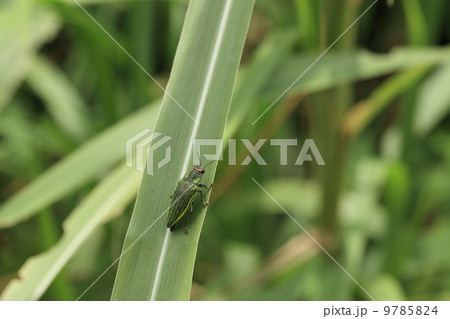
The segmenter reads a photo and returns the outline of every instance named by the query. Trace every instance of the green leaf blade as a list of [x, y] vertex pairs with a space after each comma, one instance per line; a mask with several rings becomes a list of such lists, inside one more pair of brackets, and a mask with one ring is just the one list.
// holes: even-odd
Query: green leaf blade
[[[231, 100], [232, 92], [254, 1], [225, 0], [227, 1], [195, 1], [190, 4], [169, 83], [155, 130], [173, 138], [171, 142], [172, 158], [170, 163], [157, 171], [154, 176], [148, 175], [144, 176], [128, 231], [112, 295], [112, 300], [189, 300], [193, 270], [199, 237], [206, 210], [201, 210], [194, 205], [194, 213], [189, 226], [189, 233], [185, 234], [180, 227], [171, 233], [166, 227], [169, 198], [182, 176], [191, 169], [192, 147], [192, 139], [205, 138], [222, 139]], [[212, 182], [216, 168], [214, 164], [209, 166], [201, 182], [207, 184]], [[191, 115], [200, 125], [196, 124], [185, 112]], [[180, 108], [177, 102], [181, 103], [185, 111]]]

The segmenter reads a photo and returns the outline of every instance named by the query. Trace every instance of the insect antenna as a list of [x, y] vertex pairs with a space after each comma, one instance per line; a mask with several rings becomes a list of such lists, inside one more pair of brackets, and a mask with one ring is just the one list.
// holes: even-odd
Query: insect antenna
[[205, 165], [204, 169], [209, 165], [215, 161], [210, 161], [209, 163]]
[[200, 163], [200, 168], [201, 166], [201, 158], [198, 152], [196, 150], [196, 153]]

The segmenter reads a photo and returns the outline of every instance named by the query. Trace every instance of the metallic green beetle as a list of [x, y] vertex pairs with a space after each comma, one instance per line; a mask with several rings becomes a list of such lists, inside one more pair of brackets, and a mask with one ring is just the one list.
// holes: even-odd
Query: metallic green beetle
[[199, 183], [206, 169], [196, 165], [192, 170], [185, 175], [184, 178], [179, 181], [174, 192], [170, 197], [171, 199], [169, 205], [168, 220], [167, 227], [172, 231], [177, 223], [180, 221], [189, 209], [188, 217], [183, 230], [187, 233], [187, 225], [193, 210], [192, 204], [198, 193], [200, 193], [201, 201], [205, 207], [210, 204], [203, 201], [203, 194], [201, 189], [202, 187], [208, 190], [211, 189], [212, 185], [208, 186]]

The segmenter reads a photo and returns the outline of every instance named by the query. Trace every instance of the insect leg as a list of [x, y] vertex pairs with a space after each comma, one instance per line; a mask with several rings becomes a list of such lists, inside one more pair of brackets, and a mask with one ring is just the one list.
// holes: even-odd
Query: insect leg
[[198, 192], [200, 192], [200, 196], [201, 202], [202, 202], [204, 206], [208, 206], [210, 204], [208, 203], [203, 201], [203, 194], [201, 190], [199, 189], [198, 188]]
[[208, 186], [204, 184], [197, 184], [198, 187], [203, 187], [207, 189], [211, 189], [213, 185], [213, 183], [209, 186]]
[[192, 214], [193, 210], [192, 204], [191, 203], [189, 214], [188, 212], [187, 221], [185, 223], [184, 230], [186, 234], [188, 232], [187, 228], [189, 220]]

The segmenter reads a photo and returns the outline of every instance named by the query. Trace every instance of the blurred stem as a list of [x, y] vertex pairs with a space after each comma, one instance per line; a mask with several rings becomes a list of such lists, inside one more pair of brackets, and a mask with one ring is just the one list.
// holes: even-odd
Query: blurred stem
[[428, 32], [428, 27], [423, 8], [421, 6], [419, 0], [402, 0], [406, 21], [409, 40], [410, 44], [417, 46], [422, 46], [428, 44], [430, 38]]
[[171, 61], [176, 51], [177, 46], [180, 36], [183, 24], [187, 9], [187, 3], [189, 2], [184, 3], [180, 2], [168, 2], [169, 10], [168, 16], [169, 20], [168, 26], [167, 37], [168, 41], [166, 41], [167, 48], [166, 49], [166, 55], [170, 62]]
[[401, 158], [407, 163], [411, 164], [413, 159], [412, 155], [414, 146], [414, 138], [412, 130], [415, 115], [416, 111], [417, 93], [420, 87], [419, 83], [414, 84], [416, 85], [411, 86], [409, 91], [405, 93], [405, 95], [401, 102], [401, 112], [400, 110], [401, 126], [402, 141], [401, 150]]
[[445, 17], [448, 12], [448, 0], [435, 0], [431, 1], [427, 0], [422, 0], [422, 4], [427, 4], [422, 6], [424, 10], [425, 26], [427, 31], [427, 43], [431, 44], [433, 43], [437, 43], [441, 37], [441, 31], [443, 30], [443, 26], [446, 25], [446, 21]]
[[343, 160], [343, 153], [342, 144], [340, 140], [339, 129], [342, 115], [339, 107], [335, 107], [331, 102], [331, 98], [335, 96], [335, 92], [324, 92], [311, 97], [311, 112], [313, 119], [312, 121], [313, 135], [317, 137], [317, 144], [326, 164], [317, 168], [321, 178], [322, 188], [322, 207], [321, 224], [326, 230], [333, 233], [336, 231], [337, 219], [337, 211], [338, 201], [341, 185], [341, 179]]
[[[352, 89], [351, 84], [344, 84], [325, 93], [319, 94], [311, 98], [313, 122], [313, 130], [318, 138], [319, 148], [324, 158], [326, 166], [320, 168], [323, 188], [322, 197], [322, 224], [329, 232], [337, 232], [337, 213], [340, 194], [343, 183], [343, 173], [345, 165], [346, 150], [340, 135], [341, 125], [345, 110], [353, 104]], [[359, 11], [361, 1], [347, 0], [344, 5], [346, 10], [342, 10], [342, 2], [330, 0], [321, 1], [323, 16], [321, 38], [321, 52], [331, 45], [354, 21]], [[334, 46], [343, 50], [350, 50], [354, 48], [358, 29], [355, 24]]]
[[295, 3], [296, 7], [296, 11], [299, 24], [300, 33], [302, 41], [303, 47], [306, 49], [314, 49], [319, 47], [320, 36], [319, 35], [320, 28], [319, 27], [319, 15], [318, 11], [319, 7], [319, 2], [316, 0], [297, 0]]
[[[95, 57], [95, 61], [91, 67], [97, 71], [93, 74], [97, 74], [97, 79], [99, 86], [98, 95], [101, 99], [98, 106], [101, 113], [100, 118], [102, 119], [106, 119], [106, 124], [109, 125], [115, 122], [118, 117], [118, 105], [117, 101], [111, 92], [116, 92], [115, 81], [111, 79], [115, 77], [113, 70], [115, 66], [112, 61], [107, 61], [102, 53], [106, 53], [104, 49], [98, 50], [98, 38], [94, 37], [90, 37], [90, 42], [87, 49], [90, 50], [91, 55]], [[114, 8], [114, 7], [100, 6], [94, 17], [104, 25], [109, 26], [113, 25], [119, 20], [119, 9]], [[121, 35], [113, 34], [111, 35], [117, 39]], [[90, 27], [97, 27], [90, 21], [89, 21]], [[116, 47], [117, 53], [122, 54], [119, 48]], [[101, 34], [102, 37], [109, 41], [105, 35], [106, 34]], [[80, 12], [84, 15], [84, 12]], [[86, 18], [90, 20], [87, 16]]]
[[169, 10], [169, 3], [156, 1], [155, 4], [156, 15], [155, 16], [155, 23], [158, 27], [158, 31], [154, 33], [155, 37], [156, 43], [155, 43], [157, 55], [157, 60], [158, 64], [157, 66], [156, 72], [161, 71], [171, 70], [174, 56], [171, 54], [169, 54], [170, 46], [170, 42], [169, 25], [170, 21]]
[[[407, 214], [410, 207], [406, 205], [410, 200], [413, 189], [409, 186], [411, 180], [414, 180], [414, 172], [412, 168], [416, 146], [412, 130], [414, 120], [416, 115], [417, 97], [422, 77], [430, 68], [424, 67], [421, 69], [417, 69], [418, 73], [415, 81], [408, 86], [405, 94], [401, 102], [401, 114], [400, 118], [401, 132], [401, 160], [389, 178], [386, 190], [386, 200], [389, 211], [389, 232], [387, 236], [386, 247], [385, 267], [386, 271], [395, 276], [400, 270], [403, 262], [410, 252], [414, 235], [421, 225], [414, 222], [418, 218], [414, 218], [412, 214]], [[409, 41], [412, 46], [424, 46], [430, 44], [430, 36], [424, 10], [425, 3], [418, 0], [402, 0]], [[404, 235], [399, 235], [399, 229], [404, 227], [405, 222], [408, 226], [407, 231], [401, 233]], [[414, 221], [408, 221], [412, 216]]]
[[392, 165], [387, 179], [386, 192], [386, 205], [390, 213], [389, 220], [388, 231], [385, 250], [386, 252], [385, 270], [396, 277], [400, 263], [400, 256], [406, 241], [406, 236], [404, 236], [404, 232], [398, 231], [404, 227], [404, 220], [407, 213], [408, 204], [411, 198], [411, 178], [407, 168], [404, 162], [397, 162]]
[[[131, 41], [133, 49], [133, 53], [135, 57], [144, 68], [152, 75], [155, 71], [155, 60], [154, 51], [151, 50], [154, 43], [154, 38], [155, 26], [154, 22], [155, 12], [155, 2], [137, 2], [134, 3], [130, 13]], [[140, 75], [145, 75], [138, 67], [134, 72]]]
[[[75, 51], [77, 55], [88, 56], [88, 66], [82, 78], [87, 78], [95, 83], [95, 89], [90, 88], [87, 91], [95, 97], [94, 104], [99, 115], [96, 119], [98, 123], [98, 127], [102, 127], [112, 123], [116, 120], [114, 112], [117, 108], [115, 96], [110, 93], [116, 91], [114, 70], [112, 58], [120, 50], [90, 19], [82, 10], [75, 6], [68, 6], [61, 3], [55, 3], [54, 6], [65, 22], [70, 33], [74, 34], [74, 38], [79, 44]], [[101, 24], [106, 26], [111, 25], [111, 21], [107, 21], [108, 17], [92, 12], [93, 15]], [[113, 37], [118, 38], [116, 34], [112, 34]]]
[[[419, 0], [402, 0], [407, 27], [407, 30], [410, 44], [414, 46], [425, 46], [431, 41], [428, 32], [428, 27], [424, 11]], [[401, 154], [404, 161], [411, 164], [412, 156], [412, 152], [414, 147], [413, 143], [414, 139], [412, 131], [412, 127], [416, 110], [417, 92], [419, 88], [419, 84], [417, 84], [407, 92], [402, 102], [401, 118], [402, 122], [402, 150]]]
[[[133, 3], [131, 11], [129, 15], [131, 32], [131, 44], [133, 54], [137, 61], [142, 65], [145, 70], [151, 74], [155, 73], [156, 60], [153, 48], [155, 45], [155, 34], [156, 30], [155, 17], [156, 12], [155, 7], [155, 2], [151, 1], [146, 2], [137, 2]], [[137, 106], [145, 104], [150, 99], [149, 88], [150, 86], [148, 77], [139, 67], [129, 69], [133, 71], [134, 82], [130, 88], [132, 92], [131, 96], [133, 100], [131, 104], [134, 110]]]
[[[386, 264], [387, 270], [394, 274], [398, 273], [403, 262], [411, 251], [422, 220], [426, 217], [426, 209], [429, 205], [427, 194], [421, 192], [413, 213], [408, 216], [409, 221], [405, 220], [405, 217], [408, 207], [404, 207], [403, 218], [401, 221], [396, 220], [395, 215], [390, 219], [392, 224], [390, 238], [394, 237], [398, 231], [397, 227], [404, 223], [408, 224], [405, 237], [399, 243], [395, 243], [395, 251], [388, 249]], [[426, 11], [434, 11], [436, 14], [436, 8], [442, 7], [441, 1], [430, 1], [422, 2], [418, 0], [402, 0], [410, 44], [414, 46], [425, 46], [431, 44], [431, 40], [432, 36], [437, 39], [438, 35], [434, 34], [433, 25], [439, 24], [442, 17], [437, 15], [429, 16], [427, 22]], [[402, 151], [401, 155], [403, 160], [406, 164], [405, 169], [413, 181], [414, 173], [411, 166], [414, 160], [413, 156], [417, 148], [412, 130], [413, 123], [416, 115], [417, 98], [421, 83], [417, 81], [414, 85], [410, 87], [402, 102], [401, 122], [402, 130]]]

